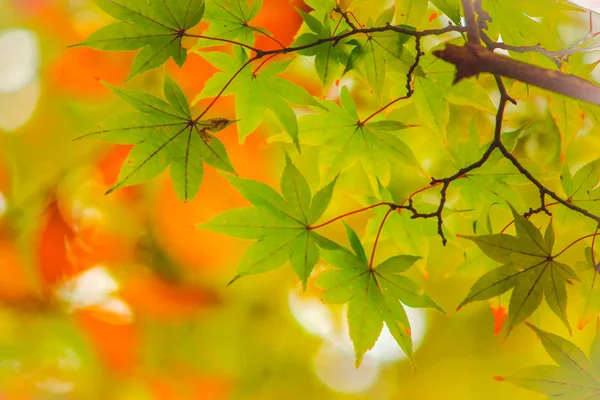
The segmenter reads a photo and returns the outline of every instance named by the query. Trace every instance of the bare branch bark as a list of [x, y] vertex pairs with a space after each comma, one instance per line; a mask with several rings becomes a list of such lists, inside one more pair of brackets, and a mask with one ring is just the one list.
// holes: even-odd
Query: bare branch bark
[[474, 45], [478, 45], [480, 42], [479, 32], [479, 28], [475, 14], [472, 0], [462, 0], [464, 14], [467, 31], [468, 39], [468, 43]]
[[531, 65], [505, 56], [499, 55], [479, 45], [471, 45], [467, 43], [464, 47], [448, 44], [445, 49], [432, 52], [435, 56], [455, 65], [457, 69], [455, 83], [462, 79], [486, 72], [513, 79], [574, 98], [600, 105], [600, 86], [576, 76]]

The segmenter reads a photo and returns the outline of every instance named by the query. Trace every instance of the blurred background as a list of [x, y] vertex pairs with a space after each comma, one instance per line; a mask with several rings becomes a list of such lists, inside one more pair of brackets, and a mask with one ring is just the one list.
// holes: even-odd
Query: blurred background
[[[68, 48], [110, 21], [90, 0], [0, 0], [0, 399], [141, 399], [356, 399], [538, 399], [543, 397], [492, 379], [535, 364], [552, 363], [531, 331], [522, 326], [504, 343], [493, 335], [506, 313], [506, 299], [478, 303], [458, 312], [453, 311], [483, 269], [458, 246], [443, 249], [437, 236], [426, 239], [428, 262], [410, 273], [447, 312], [410, 310], [417, 361], [416, 372], [386, 330], [357, 371], [342, 308], [325, 306], [314, 283], [305, 294], [289, 267], [227, 285], [249, 243], [194, 227], [225, 210], [246, 205], [245, 200], [216, 171], [207, 167], [199, 195], [191, 202], [179, 203], [166, 175], [145, 185], [124, 188], [106, 197], [103, 193], [114, 184], [129, 147], [72, 139], [124, 106], [100, 81], [122, 86], [134, 53], [102, 52], [84, 48]], [[250, 136], [244, 145], [239, 145], [234, 125], [220, 134], [239, 175], [277, 185], [281, 168], [281, 152], [271, 151], [262, 132]], [[182, 70], [173, 63], [135, 79], [126, 87], [159, 93], [166, 68], [192, 100], [216, 69], [192, 53]], [[282, 42], [290, 45], [302, 21], [293, 7], [305, 7], [300, 1], [266, 0], [254, 24], [268, 29]], [[339, 194], [327, 215], [334, 216], [361, 206], [358, 196]], [[303, 83], [314, 95], [321, 91], [315, 75], [294, 67], [287, 78]], [[595, 333], [594, 324], [581, 323], [570, 338], [586, 351]], [[577, 143], [584, 160], [600, 154], [597, 132]], [[534, 316], [547, 329], [568, 337], [566, 330], [543, 309]], [[215, 114], [233, 118], [233, 99], [224, 97], [214, 109]], [[569, 16], [564, 22], [585, 33], [588, 14]], [[576, 296], [569, 306], [575, 322], [585, 300]], [[364, 230], [368, 216], [349, 217], [348, 222]], [[522, 143], [523, 150], [534, 158], [545, 152]], [[416, 152], [428, 150], [426, 141], [413, 143]], [[331, 235], [342, 235], [342, 226], [330, 230]], [[257, 47], [273, 45], [262, 37]]]

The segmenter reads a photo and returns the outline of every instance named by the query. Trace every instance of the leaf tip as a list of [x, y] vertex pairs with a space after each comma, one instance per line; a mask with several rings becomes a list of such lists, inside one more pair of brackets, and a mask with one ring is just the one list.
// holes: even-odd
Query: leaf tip
[[501, 305], [497, 307], [491, 306], [491, 310], [493, 315], [494, 323], [494, 337], [498, 337], [502, 329], [503, 325], [504, 322], [507, 316], [507, 312], [506, 308]]
[[415, 374], [417, 373], [417, 366], [413, 356], [412, 355], [409, 357], [409, 361], [410, 359], [412, 369]]
[[228, 287], [230, 286], [239, 279], [241, 278], [241, 275], [237, 274], [227, 283], [226, 287], [227, 286]]
[[359, 369], [362, 363], [363, 358], [362, 354], [360, 357], [357, 353], [357, 355], [355, 363], [355, 369]]

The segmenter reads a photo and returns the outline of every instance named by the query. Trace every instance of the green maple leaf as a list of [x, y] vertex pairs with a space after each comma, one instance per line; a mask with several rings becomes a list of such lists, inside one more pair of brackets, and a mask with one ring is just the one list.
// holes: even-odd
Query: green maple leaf
[[[277, 76], [287, 68], [291, 61], [283, 61], [270, 63], [259, 69], [253, 69], [251, 65], [246, 65], [224, 92], [225, 95], [236, 93], [235, 106], [238, 130], [240, 142], [244, 141], [247, 136], [256, 130], [264, 118], [267, 110], [273, 113], [283, 128], [299, 149], [298, 132], [298, 121], [290, 103], [300, 105], [319, 105], [312, 96], [303, 88]], [[206, 83], [202, 91], [197, 97], [195, 101], [203, 98], [216, 96], [232, 77], [248, 60], [247, 53], [242, 49], [238, 49], [236, 58], [223, 53], [211, 52], [205, 52], [200, 55], [223, 72], [214, 75]]]
[[358, 116], [355, 103], [344, 85], [340, 94], [341, 107], [330, 101], [319, 101], [321, 108], [317, 109], [315, 113], [302, 116], [299, 120], [300, 128], [300, 141], [304, 144], [318, 146], [321, 150], [321, 162], [330, 175], [335, 175], [348, 169], [357, 162], [361, 162], [365, 169], [373, 179], [383, 171], [388, 171], [390, 165], [399, 161], [420, 169], [419, 163], [410, 149], [397, 135], [398, 131], [412, 127], [399, 121], [382, 120], [378, 121], [371, 121], [365, 124], [361, 123]]
[[204, 228], [239, 238], [257, 240], [248, 250], [241, 261], [238, 271], [232, 282], [243, 276], [265, 272], [279, 267], [289, 260], [293, 269], [305, 286], [310, 275], [319, 258], [319, 247], [329, 247], [333, 244], [310, 228], [324, 213], [330, 202], [337, 177], [313, 195], [304, 177], [286, 155], [286, 163], [281, 180], [281, 190], [283, 197], [271, 187], [259, 182], [232, 177], [228, 179], [244, 197], [256, 207], [236, 209], [227, 211], [200, 226]]
[[548, 106], [560, 135], [561, 141], [561, 156], [565, 155], [572, 141], [573, 141], [583, 125], [583, 120], [581, 117], [582, 112], [577, 101], [563, 95], [557, 94], [553, 94], [549, 97]]
[[461, 17], [460, 0], [432, 0], [431, 2], [455, 23], [455, 24], [460, 25], [461, 23]]
[[570, 201], [576, 202], [580, 207], [595, 211], [600, 205], [600, 190], [597, 189], [597, 186], [600, 182], [600, 158], [599, 158], [581, 167], [572, 177], [571, 175], [568, 166], [564, 166], [561, 176], [561, 181], [562, 187]]
[[353, 252], [339, 246], [334, 250], [323, 252], [323, 258], [336, 269], [324, 272], [317, 280], [317, 285], [325, 290], [323, 300], [328, 303], [348, 303], [347, 316], [350, 336], [354, 345], [356, 356], [356, 367], [360, 365], [364, 354], [375, 345], [385, 322], [392, 335], [409, 358], [413, 358], [412, 340], [410, 334], [410, 326], [403, 304], [412, 307], [432, 307], [444, 312], [425, 294], [419, 288], [416, 282], [400, 274], [409, 269], [420, 257], [409, 255], [399, 255], [389, 258], [372, 269], [363, 247], [354, 231], [346, 224], [346, 230]]
[[[348, 56], [342, 48], [341, 43], [334, 45], [333, 41], [329, 41], [324, 43], [298, 51], [298, 54], [306, 56], [314, 57], [314, 63], [315, 69], [324, 87], [326, 87], [342, 75], [343, 68], [348, 62]], [[313, 15], [314, 13], [309, 14], [299, 11], [306, 24], [312, 32], [299, 35], [291, 47], [297, 47], [314, 43], [320, 40], [332, 37], [336, 28], [332, 25], [332, 21], [328, 12], [323, 15], [322, 22]], [[346, 30], [338, 28], [334, 34], [341, 34]]]
[[528, 323], [528, 326], [536, 333], [545, 349], [550, 356], [558, 365], [539, 365], [524, 369], [516, 374], [508, 377], [502, 377], [501, 380], [545, 395], [549, 398], [562, 398], [572, 400], [584, 400], [600, 398], [600, 335], [598, 331], [590, 349], [590, 357], [588, 358], [581, 349], [569, 341], [557, 335], [542, 330]]
[[399, 23], [415, 26], [420, 25], [424, 20], [428, 10], [428, 2], [424, 1], [412, 0], [396, 0], [396, 21]]
[[[404, 45], [411, 37], [405, 34], [384, 32], [375, 32], [345, 43], [355, 45], [349, 55], [344, 74], [351, 70], [357, 70], [363, 75], [375, 94], [381, 98], [384, 88], [397, 85], [385, 85], [391, 77], [399, 82], [406, 81], [406, 73], [415, 61], [415, 56], [405, 49]], [[391, 24], [394, 16], [395, 7], [393, 6], [384, 11], [375, 21], [369, 19], [366, 25], [369, 28]], [[418, 65], [414, 71], [414, 75], [423, 76], [422, 70]], [[402, 28], [415, 30], [413, 26], [401, 25]], [[400, 85], [403, 91], [405, 85]]]
[[170, 173], [174, 188], [180, 200], [185, 201], [193, 199], [199, 188], [203, 174], [203, 162], [223, 171], [234, 172], [224, 145], [212, 134], [225, 128], [233, 122], [222, 118], [199, 120], [192, 118], [186, 98], [180, 88], [170, 77], [166, 76], [164, 87], [165, 101], [151, 95], [109, 86], [113, 92], [135, 108], [138, 112], [122, 114], [108, 119], [79, 138], [97, 138], [108, 142], [134, 145], [123, 165], [117, 182], [107, 193], [122, 187], [141, 183], [156, 177], [170, 165]]
[[181, 67], [185, 62], [187, 55], [187, 50], [181, 46], [181, 41], [187, 31], [199, 23], [204, 13], [204, 0], [94, 0], [98, 7], [108, 14], [120, 21], [99, 29], [90, 35], [87, 39], [75, 46], [85, 46], [101, 50], [134, 50], [141, 49], [134, 60], [127, 80], [146, 71], [159, 67], [171, 57]]
[[304, 0], [304, 3], [314, 10], [313, 13], [317, 13], [325, 15], [325, 14], [329, 15], [336, 5], [336, 0]]
[[[207, 2], [204, 20], [210, 23], [209, 28], [202, 34], [205, 36], [229, 40], [235, 40], [248, 45], [253, 45], [255, 40], [254, 33], [261, 33], [266, 35], [270, 35], [267, 30], [250, 25], [250, 21], [256, 17], [262, 8], [262, 0], [253, 0], [250, 2], [246, 0], [212, 0]], [[196, 49], [216, 45], [214, 40], [200, 38], [195, 47]]]
[[[393, 240], [399, 249], [410, 254], [416, 254], [427, 255], [429, 247], [429, 238], [433, 236], [437, 235], [437, 222], [432, 219], [426, 219], [416, 220], [411, 218], [412, 214], [408, 210], [403, 210], [394, 212], [389, 215], [383, 228], [380, 231], [380, 225], [382, 220], [389, 209], [385, 207], [378, 207], [372, 210], [373, 216], [369, 221], [366, 231], [366, 237], [373, 240], [379, 232], [381, 242], [387, 239]], [[378, 196], [369, 196], [364, 206], [385, 202], [396, 204], [400, 204], [404, 199], [396, 198], [391, 194], [390, 190], [379, 183], [378, 186]], [[413, 205], [418, 209], [428, 206], [421, 203], [420, 198], [414, 201]]]
[[476, 243], [487, 256], [503, 265], [485, 274], [475, 282], [466, 298], [462, 302], [458, 308], [474, 301], [486, 300], [504, 293], [512, 289], [507, 319], [505, 326], [505, 337], [509, 335], [513, 328], [531, 315], [540, 305], [544, 296], [549, 307], [571, 331], [567, 318], [566, 311], [567, 300], [566, 285], [567, 280], [579, 280], [574, 271], [566, 265], [558, 262], [552, 254], [554, 242], [554, 231], [550, 222], [544, 235], [529, 221], [519, 214], [512, 208], [517, 236], [502, 234], [475, 236], [461, 236]]
[[585, 262], [578, 263], [578, 272], [583, 276], [581, 285], [582, 295], [585, 299], [585, 304], [582, 313], [580, 314], [578, 326], [581, 330], [593, 318], [600, 314], [600, 280], [598, 276], [600, 269], [600, 254], [596, 253], [592, 256], [592, 250], [589, 246], [585, 248]]

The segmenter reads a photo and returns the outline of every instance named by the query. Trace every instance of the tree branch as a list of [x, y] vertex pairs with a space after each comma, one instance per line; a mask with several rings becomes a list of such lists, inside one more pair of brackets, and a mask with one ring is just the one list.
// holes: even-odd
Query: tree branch
[[475, 14], [472, 0], [462, 0], [464, 14], [467, 31], [468, 39], [468, 43], [474, 45], [479, 45], [480, 41], [479, 32], [479, 28]]
[[443, 28], [418, 31], [392, 25], [387, 25], [385, 26], [355, 29], [336, 35], [319, 39], [314, 42], [299, 46], [289, 47], [283, 49], [267, 50], [263, 51], [259, 50], [256, 56], [261, 57], [272, 54], [279, 53], [283, 53], [285, 54], [311, 48], [326, 43], [332, 42], [335, 44], [346, 38], [359, 34], [365, 34], [381, 32], [395, 32], [400, 33], [417, 38], [439, 35], [450, 32], [465, 33], [467, 28], [453, 25], [449, 25]]
[[457, 69], [455, 83], [463, 79], [486, 72], [510, 78], [574, 98], [600, 105], [600, 86], [573, 75], [563, 73], [555, 70], [551, 70], [539, 67], [496, 54], [480, 45], [467, 44], [463, 46], [459, 46], [448, 44], [445, 49], [432, 52], [435, 56], [455, 65]]

